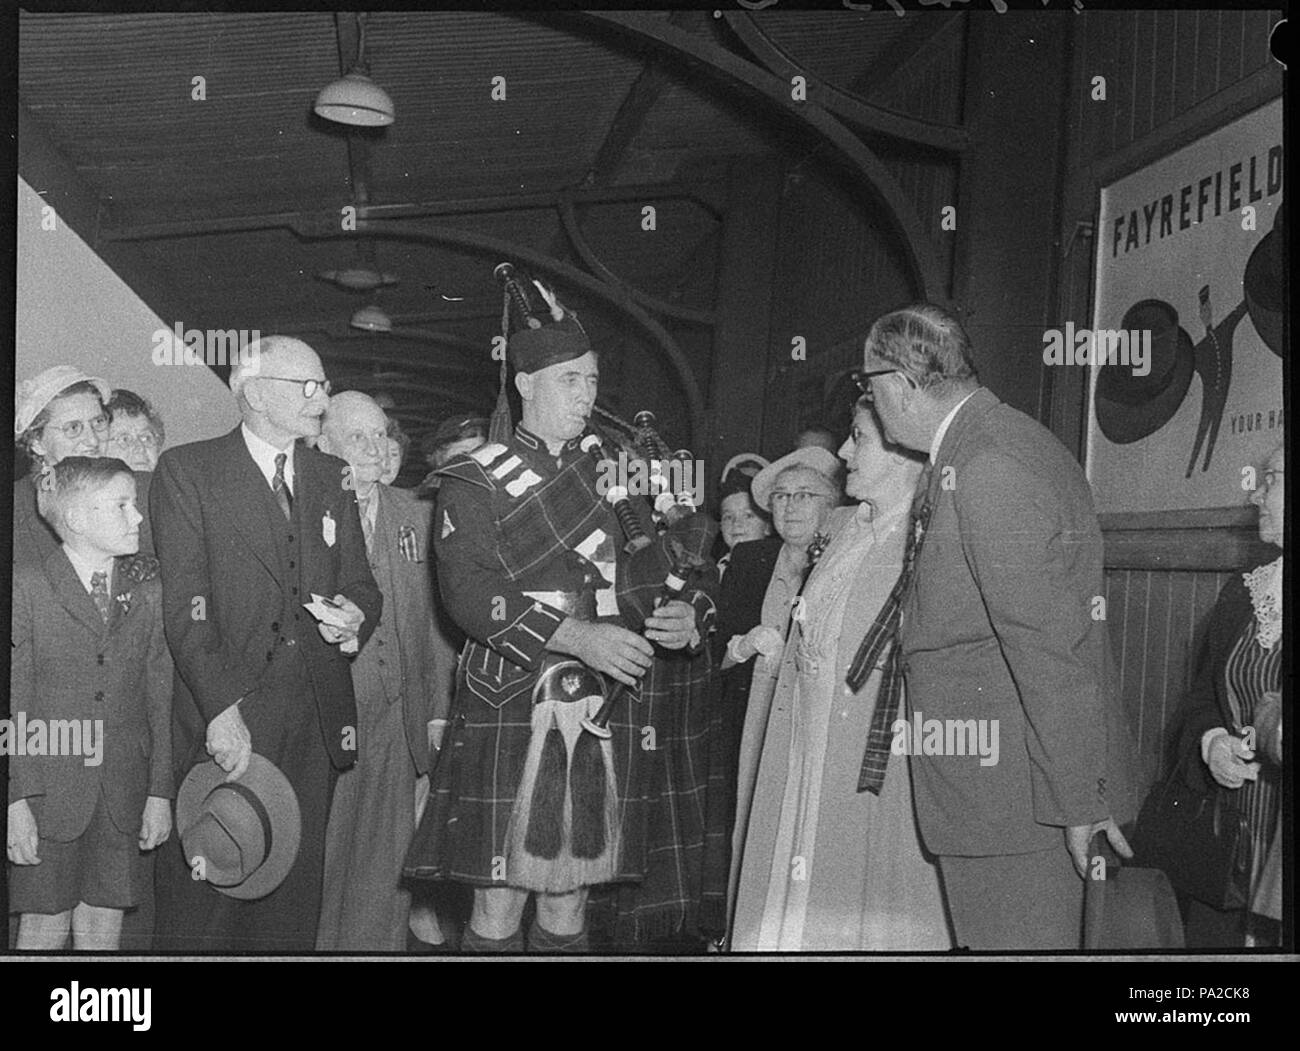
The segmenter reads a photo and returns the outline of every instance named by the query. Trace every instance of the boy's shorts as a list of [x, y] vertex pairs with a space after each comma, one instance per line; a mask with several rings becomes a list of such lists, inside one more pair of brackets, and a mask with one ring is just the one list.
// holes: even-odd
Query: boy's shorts
[[138, 846], [139, 827], [126, 834], [115, 826], [101, 790], [95, 811], [86, 830], [72, 842], [58, 842], [41, 837], [38, 818], [38, 856], [41, 862], [36, 865], [9, 865], [9, 913], [54, 915], [71, 910], [79, 903], [105, 908], [124, 909], [136, 906], [144, 899], [149, 870], [146, 857]]

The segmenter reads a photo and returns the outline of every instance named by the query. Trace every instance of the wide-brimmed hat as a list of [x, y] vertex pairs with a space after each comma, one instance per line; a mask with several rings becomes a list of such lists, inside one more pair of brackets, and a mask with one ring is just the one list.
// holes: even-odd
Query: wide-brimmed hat
[[1127, 332], [1151, 330], [1151, 358], [1147, 375], [1134, 375], [1131, 366], [1117, 361], [1103, 365], [1098, 374], [1094, 399], [1096, 420], [1103, 435], [1114, 444], [1126, 444], [1138, 441], [1156, 432], [1172, 419], [1186, 395], [1194, 369], [1194, 347], [1190, 336], [1180, 324], [1178, 314], [1170, 304], [1158, 299], [1146, 299], [1135, 304], [1124, 314], [1120, 329]]
[[1283, 310], [1286, 281], [1286, 268], [1280, 231], [1283, 221], [1283, 204], [1278, 204], [1272, 228], [1258, 243], [1249, 257], [1243, 276], [1243, 289], [1248, 314], [1263, 343], [1280, 358], [1283, 352], [1285, 316]]
[[296, 794], [284, 774], [266, 758], [253, 753], [247, 770], [238, 780], [226, 782], [227, 773], [213, 760], [194, 767], [182, 783], [176, 802], [177, 830], [187, 861], [193, 870], [196, 858], [202, 858], [201, 877], [222, 894], [247, 901], [267, 896], [281, 884], [295, 861], [301, 837], [301, 818]]
[[15, 410], [14, 431], [15, 437], [21, 436], [41, 412], [61, 393], [77, 383], [88, 382], [95, 387], [104, 403], [109, 402], [112, 392], [112, 386], [102, 378], [90, 376], [74, 366], [66, 365], [57, 365], [44, 370], [33, 377], [18, 384], [15, 390]]
[[803, 467], [808, 468], [823, 476], [837, 493], [840, 485], [839, 480], [842, 464], [838, 457], [821, 446], [809, 446], [796, 449], [770, 464], [755, 476], [751, 491], [753, 500], [760, 508], [770, 511], [771, 490], [778, 476], [787, 469], [793, 467]]

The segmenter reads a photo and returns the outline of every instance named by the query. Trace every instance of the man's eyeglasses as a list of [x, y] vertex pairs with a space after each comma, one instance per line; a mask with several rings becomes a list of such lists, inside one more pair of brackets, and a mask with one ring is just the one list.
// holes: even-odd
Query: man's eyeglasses
[[102, 434], [109, 429], [110, 421], [109, 415], [101, 413], [89, 420], [74, 420], [57, 426], [57, 428], [68, 440], [73, 441], [80, 439], [86, 432], [87, 427], [97, 435]]
[[852, 378], [859, 391], [869, 399], [873, 400], [872, 379], [896, 373], [905, 375], [898, 369], [881, 369], [871, 370], [860, 369], [852, 371]]
[[801, 508], [805, 506], [814, 498], [830, 499], [829, 495], [822, 492], [803, 490], [796, 491], [773, 491], [770, 495], [770, 501], [772, 509], [784, 508], [787, 504], [794, 508]]
[[154, 449], [158, 444], [158, 437], [152, 432], [145, 432], [138, 434], [123, 433], [110, 437], [108, 444], [126, 447], [130, 447], [138, 443], [143, 449]]
[[257, 376], [256, 378], [300, 384], [304, 399], [311, 399], [319, 389], [328, 396], [331, 392], [331, 382], [327, 380], [303, 379], [291, 377]]

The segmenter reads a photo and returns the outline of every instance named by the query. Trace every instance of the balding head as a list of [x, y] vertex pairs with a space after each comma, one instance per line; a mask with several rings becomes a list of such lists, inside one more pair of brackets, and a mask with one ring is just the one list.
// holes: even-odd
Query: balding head
[[315, 438], [319, 433], [321, 416], [328, 401], [328, 393], [322, 386], [326, 377], [319, 357], [309, 345], [292, 337], [273, 335], [254, 342], [247, 347], [232, 370], [229, 383], [237, 399], [244, 422], [252, 431], [278, 447], [283, 447], [298, 438]]
[[353, 477], [357, 490], [364, 495], [383, 474], [388, 464], [387, 417], [375, 400], [362, 392], [346, 391], [333, 396], [329, 401], [323, 420], [318, 449], [347, 461], [353, 470]]

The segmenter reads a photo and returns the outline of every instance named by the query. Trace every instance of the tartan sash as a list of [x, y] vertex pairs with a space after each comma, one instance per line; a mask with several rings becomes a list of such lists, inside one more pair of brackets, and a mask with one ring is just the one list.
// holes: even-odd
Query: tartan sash
[[857, 792], [869, 791], [878, 796], [882, 790], [893, 739], [893, 725], [898, 715], [902, 690], [901, 660], [896, 639], [901, 616], [902, 605], [912, 581], [915, 564], [933, 509], [933, 501], [928, 490], [933, 466], [927, 462], [918, 482], [911, 510], [911, 529], [907, 540], [901, 572], [893, 588], [859, 646], [846, 677], [847, 684], [855, 693], [860, 690], [879, 663], [886, 646], [894, 642], [884, 665], [857, 786]]

